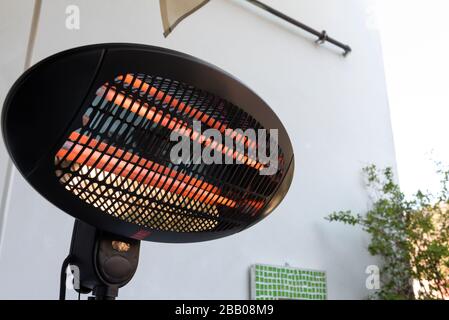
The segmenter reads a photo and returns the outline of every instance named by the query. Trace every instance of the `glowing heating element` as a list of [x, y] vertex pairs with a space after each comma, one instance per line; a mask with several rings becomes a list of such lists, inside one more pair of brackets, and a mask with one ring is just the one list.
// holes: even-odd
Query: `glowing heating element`
[[[244, 216], [253, 217], [267, 204], [264, 198], [242, 197], [243, 191], [224, 191], [218, 180], [214, 183], [207, 182], [201, 174], [175, 169], [172, 165], [168, 166], [142, 156], [130, 142], [117, 140], [116, 133], [123, 129], [130, 134], [130, 122], [133, 126], [144, 125], [140, 120], [128, 120], [132, 113], [138, 118], [147, 120], [155, 126], [176, 132], [239, 161], [250, 170], [257, 172], [264, 168], [263, 164], [252, 158], [231, 149], [192, 130], [186, 122], [178, 115], [183, 114], [188, 118], [195, 119], [233, 138], [236, 143], [243, 143], [248, 150], [257, 148], [256, 142], [232, 129], [228, 125], [198, 108], [180, 100], [170, 93], [148, 83], [130, 74], [114, 78], [117, 85], [123, 85], [123, 90], [105, 83], [96, 92], [97, 98], [83, 115], [81, 128], [71, 133], [55, 155], [56, 174], [61, 184], [69, 191], [82, 200], [98, 209], [122, 220], [155, 230], [178, 232], [202, 232], [214, 230], [220, 223], [222, 210], [228, 215], [232, 212], [238, 212], [241, 220]], [[166, 114], [160, 104], [156, 108], [156, 101], [162, 102], [171, 108], [170, 114]], [[141, 101], [137, 96], [151, 98], [145, 102]]]
[[[218, 217], [218, 211], [215, 206], [207, 205], [198, 206], [196, 202], [181, 196], [178, 196], [159, 188], [148, 189], [146, 186], [119, 176], [86, 166], [82, 166], [74, 162], [65, 164], [70, 166], [70, 170], [78, 173], [68, 173], [56, 172], [66, 189], [86, 202], [103, 211], [122, 220], [134, 223], [143, 226], [167, 231], [182, 232], [199, 232], [213, 229], [218, 224], [217, 220], [193, 216], [188, 214], [191, 209], [200, 212], [206, 212], [212, 217]], [[185, 208], [185, 216], [173, 214], [172, 206], [182, 204]], [[60, 159], [56, 157], [56, 163], [61, 164]]]
[[[236, 159], [241, 163], [255, 168], [261, 171], [264, 167], [263, 164], [254, 159], [253, 159], [218, 142], [204, 136], [188, 127], [188, 125], [182, 121], [168, 115], [163, 116], [162, 111], [157, 111], [156, 107], [151, 107], [146, 103], [141, 103], [116, 91], [115, 88], [103, 86], [97, 91], [97, 96], [102, 97], [111, 102], [123, 108], [128, 109], [132, 112], [151, 121], [189, 138], [200, 143], [207, 147], [214, 149], [229, 157]], [[236, 141], [238, 142], [245, 137], [242, 135], [237, 136], [237, 132], [233, 131], [234, 135], [233, 138], [237, 137]], [[255, 144], [251, 141], [251, 145]]]
[[[182, 206], [187, 216], [189, 211], [193, 210], [216, 217], [220, 216], [216, 205], [221, 205], [233, 208], [237, 205], [235, 201], [219, 195], [219, 188], [207, 183], [119, 149], [97, 141], [73, 131], [68, 140], [56, 155], [56, 164], [63, 167], [70, 167], [71, 173], [56, 172], [58, 176], [67, 189], [88, 203], [126, 221], [131, 221], [149, 227], [153, 227], [152, 221], [155, 217], [154, 209], [165, 211], [166, 222], [158, 227], [168, 231], [187, 232], [196, 232], [210, 230], [217, 225], [218, 221], [199, 217], [187, 217], [187, 225], [197, 225], [184, 231], [177, 227], [180, 216], [169, 214], [173, 210], [170, 205]], [[241, 205], [261, 209], [265, 202], [252, 200], [243, 200]], [[167, 203], [166, 206], [152, 202], [151, 198]], [[103, 182], [111, 188], [96, 183]], [[153, 190], [149, 192], [148, 186], [153, 186]], [[138, 196], [130, 196], [134, 192]], [[117, 192], [116, 188], [122, 189]]]
[[[131, 74], [127, 74], [125, 77], [121, 76], [116, 77], [118, 80], [122, 80], [125, 84], [130, 85], [134, 88], [140, 90], [140, 92], [147, 93], [152, 96], [156, 97], [156, 99], [161, 100], [185, 114], [194, 118], [210, 127], [218, 130], [222, 133], [228, 135], [237, 141], [244, 139], [244, 145], [250, 148], [255, 149], [257, 145], [257, 142], [245, 136], [244, 136], [232, 129], [222, 122], [203, 112], [194, 107], [182, 102], [168, 94], [142, 81]], [[226, 130], [229, 130], [230, 134], [228, 134]]]
[[[164, 223], [158, 223], [157, 228], [168, 231], [185, 232], [196, 232], [209, 230], [215, 227], [218, 222], [211, 219], [189, 216], [189, 211], [194, 210], [198, 212], [218, 217], [217, 204], [227, 205], [231, 207], [235, 207], [235, 201], [230, 200], [211, 192], [218, 190], [205, 182], [203, 186], [201, 182], [193, 180], [190, 184], [186, 184], [188, 177], [184, 176], [179, 180], [175, 180], [170, 176], [177, 176], [175, 172], [153, 162], [154, 172], [136, 164], [131, 155], [120, 150], [115, 150], [117, 154], [130, 161], [120, 160], [107, 154], [112, 152], [111, 147], [103, 152], [96, 151], [83, 145], [67, 141], [56, 155], [57, 166], [62, 158], [74, 173], [60, 174], [60, 181], [65, 184], [66, 189], [72, 192], [86, 202], [116, 217], [148, 227], [156, 227], [153, 221], [164, 219]], [[171, 213], [173, 205], [182, 206], [185, 210], [186, 218]], [[92, 139], [88, 145], [94, 146], [98, 144], [100, 150], [104, 149], [104, 145]], [[78, 138], [82, 141], [87, 141], [88, 137], [72, 133], [71, 138]], [[183, 224], [193, 226], [185, 230], [180, 229]], [[171, 171], [166, 175], [157, 172], [166, 172]], [[144, 158], [137, 163], [145, 163]], [[151, 199], [167, 204], [159, 204]], [[153, 187], [150, 192], [148, 185]], [[176, 223], [183, 219], [182, 224]], [[106, 185], [101, 185], [97, 182], [102, 182]], [[204, 188], [200, 190], [198, 185]], [[157, 209], [158, 213], [153, 209]]]
[[[231, 207], [235, 207], [235, 202], [210, 191], [212, 190], [217, 191], [217, 188], [193, 178], [191, 179], [183, 175], [182, 179], [171, 178], [178, 175], [175, 171], [169, 169], [145, 159], [136, 160], [137, 156], [133, 156], [119, 149], [115, 149], [117, 153], [132, 161], [122, 160], [117, 157], [109, 155], [112, 151], [100, 152], [83, 145], [68, 140], [64, 145], [57, 153], [57, 157], [89, 167], [94, 167], [99, 170], [109, 172], [143, 184], [163, 189], [170, 192], [176, 193], [182, 196], [189, 197], [207, 204], [221, 204]], [[100, 144], [93, 139], [89, 144], [93, 146]], [[80, 136], [76, 133], [72, 133], [71, 137]], [[88, 137], [82, 136], [82, 140], [87, 141]], [[200, 188], [202, 192], [198, 192]]]

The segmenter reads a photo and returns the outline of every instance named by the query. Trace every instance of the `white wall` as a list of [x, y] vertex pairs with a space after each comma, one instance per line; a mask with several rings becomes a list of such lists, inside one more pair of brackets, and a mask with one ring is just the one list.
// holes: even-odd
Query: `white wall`
[[[330, 34], [353, 46], [354, 53], [346, 59], [339, 56], [340, 51], [331, 47], [316, 48], [312, 37], [238, 0], [215, 0], [180, 25], [168, 39], [163, 39], [158, 0], [119, 1], [44, 0], [33, 61], [37, 61], [58, 51], [76, 46], [100, 42], [135, 42], [171, 48], [188, 53], [210, 62], [232, 73], [257, 92], [276, 112], [289, 132], [296, 156], [296, 172], [290, 192], [274, 214], [252, 228], [232, 237], [204, 243], [175, 245], [146, 242], [142, 244], [139, 269], [131, 283], [120, 291], [120, 298], [245, 299], [249, 297], [248, 267], [255, 262], [283, 265], [286, 261], [292, 266], [326, 270], [328, 274], [328, 290], [330, 299], [365, 298], [369, 292], [365, 288], [365, 267], [376, 262], [366, 251], [369, 239], [361, 230], [325, 221], [324, 217], [334, 210], [345, 209], [364, 211], [368, 203], [361, 176], [361, 167], [370, 163], [395, 166], [394, 151], [378, 33], [365, 27], [367, 0], [290, 0], [265, 2], [314, 27], [326, 29]], [[60, 263], [68, 252], [73, 219], [50, 204], [31, 189], [19, 174], [14, 174], [7, 210], [0, 260], [0, 298], [57, 298]], [[65, 7], [75, 3], [81, 8], [81, 30], [73, 31], [65, 30]], [[22, 18], [29, 8], [16, 8], [11, 14], [0, 10], [0, 20]], [[0, 44], [10, 35], [2, 32]], [[13, 48], [18, 52], [24, 48], [24, 43]], [[6, 87], [2, 84], [2, 97]]]

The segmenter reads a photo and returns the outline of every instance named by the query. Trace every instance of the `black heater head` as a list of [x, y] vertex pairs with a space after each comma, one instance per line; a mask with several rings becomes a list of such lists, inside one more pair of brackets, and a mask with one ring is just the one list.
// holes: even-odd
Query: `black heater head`
[[[267, 216], [280, 202], [286, 193], [292, 180], [294, 163], [291, 143], [284, 127], [268, 105], [252, 91], [236, 79], [216, 67], [187, 55], [161, 48], [131, 44], [103, 44], [77, 48], [54, 55], [37, 64], [22, 75], [10, 91], [4, 106], [2, 119], [3, 133], [8, 150], [16, 166], [31, 185], [47, 199], [65, 212], [97, 228], [126, 237], [141, 240], [168, 242], [193, 242], [219, 238], [241, 231]], [[242, 163], [222, 164], [201, 162], [193, 156], [180, 163], [173, 161], [170, 154], [177, 142], [170, 139], [174, 131], [183, 139], [196, 141], [202, 150], [208, 149], [221, 155], [224, 160], [238, 160]], [[262, 142], [269, 144], [265, 154], [277, 152], [277, 171], [270, 175], [261, 174], [267, 163], [250, 155], [250, 151], [258, 152]], [[269, 134], [253, 137], [243, 134], [247, 130], [277, 129], [278, 137]], [[214, 129], [222, 134], [224, 140], [209, 137], [203, 132], [208, 129]], [[224, 142], [226, 138], [243, 145], [243, 150], [228, 148]], [[201, 131], [194, 129], [195, 124], [201, 124]], [[270, 144], [277, 137], [278, 145]]]

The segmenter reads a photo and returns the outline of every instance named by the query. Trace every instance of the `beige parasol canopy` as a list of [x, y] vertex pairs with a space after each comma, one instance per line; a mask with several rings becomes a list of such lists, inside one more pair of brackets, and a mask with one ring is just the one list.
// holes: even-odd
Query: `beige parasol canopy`
[[210, 0], [160, 0], [160, 7], [165, 37], [176, 27], [178, 23], [191, 14], [206, 4]]

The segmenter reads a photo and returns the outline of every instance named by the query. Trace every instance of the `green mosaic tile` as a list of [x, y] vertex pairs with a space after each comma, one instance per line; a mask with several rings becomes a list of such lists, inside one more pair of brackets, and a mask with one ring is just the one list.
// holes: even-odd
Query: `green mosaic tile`
[[326, 277], [325, 272], [286, 267], [282, 267], [262, 265], [255, 265], [253, 277], [255, 300], [290, 299], [324, 300], [327, 298]]

